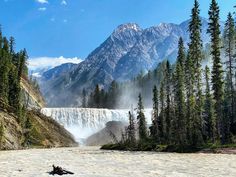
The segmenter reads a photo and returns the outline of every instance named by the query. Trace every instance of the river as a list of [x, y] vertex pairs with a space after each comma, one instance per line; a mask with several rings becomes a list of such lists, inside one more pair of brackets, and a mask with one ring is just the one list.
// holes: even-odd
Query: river
[[132, 152], [110, 151], [104, 151], [99, 149], [99, 147], [88, 147], [84, 147], [49, 149], [35, 149], [16, 151], [0, 151], [0, 177], [44, 177], [51, 176], [47, 173], [51, 170], [53, 164], [61, 166], [75, 173], [74, 175], [66, 175], [64, 176], [87, 177], [147, 177], [152, 176], [165, 177], [169, 176], [174, 177], [222, 177], [236, 177], [236, 155], [218, 154], [202, 154], [204, 153], [190, 154], [162, 153], [146, 152]]

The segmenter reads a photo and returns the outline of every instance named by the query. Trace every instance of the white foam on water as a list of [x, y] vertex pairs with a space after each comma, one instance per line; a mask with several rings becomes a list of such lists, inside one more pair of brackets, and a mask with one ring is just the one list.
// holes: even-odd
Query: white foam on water
[[[40, 111], [45, 115], [51, 117], [66, 128], [71, 134], [73, 134], [76, 140], [81, 143], [81, 140], [86, 138], [104, 128], [107, 122], [112, 121], [120, 121], [128, 123], [128, 114], [129, 110], [128, 109], [116, 110], [102, 109], [84, 108], [44, 108]], [[147, 123], [151, 125], [151, 114], [152, 110], [150, 109], [146, 109], [145, 111], [145, 115], [147, 119]]]

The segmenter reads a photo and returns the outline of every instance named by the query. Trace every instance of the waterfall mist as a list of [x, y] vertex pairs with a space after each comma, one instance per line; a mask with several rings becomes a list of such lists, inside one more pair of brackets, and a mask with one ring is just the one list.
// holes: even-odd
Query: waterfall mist
[[[82, 143], [84, 139], [104, 128], [107, 122], [112, 121], [119, 121], [123, 122], [128, 123], [128, 109], [118, 110], [101, 109], [81, 108], [44, 108], [40, 111], [47, 116], [50, 116], [66, 128], [75, 138], [77, 142]], [[145, 114], [147, 118], [147, 123], [151, 125], [151, 116], [152, 110], [150, 109], [145, 109]]]

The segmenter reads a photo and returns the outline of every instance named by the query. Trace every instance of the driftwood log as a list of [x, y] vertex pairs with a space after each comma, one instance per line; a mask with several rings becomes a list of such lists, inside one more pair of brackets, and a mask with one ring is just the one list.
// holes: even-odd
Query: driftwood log
[[57, 166], [53, 166], [55, 165], [51, 166], [53, 167], [53, 171], [49, 172], [50, 175], [56, 175], [54, 174], [60, 175], [64, 175], [69, 174], [73, 175], [75, 173], [66, 170], [61, 167]]

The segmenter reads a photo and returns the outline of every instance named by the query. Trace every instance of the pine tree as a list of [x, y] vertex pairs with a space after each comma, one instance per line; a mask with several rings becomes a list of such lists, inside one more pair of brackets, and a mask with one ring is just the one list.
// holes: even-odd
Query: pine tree
[[160, 125], [159, 116], [159, 98], [157, 86], [155, 85], [153, 89], [153, 106], [152, 121], [152, 127], [151, 125], [150, 130], [152, 138], [156, 139], [157, 141], [159, 137], [158, 138], [159, 134], [159, 123]]
[[[16, 54], [16, 58], [13, 62], [13, 59], [12, 61], [9, 68], [11, 70], [8, 77], [9, 77], [9, 83], [11, 83], [9, 86], [9, 92], [8, 90], [9, 100], [9, 104], [15, 108], [15, 113], [18, 115], [19, 121], [23, 119], [21, 116], [22, 116], [22, 107], [20, 101], [21, 103], [21, 88], [20, 86], [21, 80], [23, 76], [23, 68], [25, 67], [26, 63], [25, 55], [24, 57], [21, 51], [20, 53]], [[14, 51], [12, 48], [12, 52], [14, 53]], [[14, 48], [13, 46], [10, 47]], [[14, 56], [14, 54], [11, 55]]]
[[21, 108], [20, 101], [20, 92], [21, 94], [20, 81], [18, 75], [18, 69], [17, 71], [19, 64], [20, 66], [20, 61], [18, 57], [19, 54], [17, 54], [15, 55], [14, 47], [15, 49], [15, 41], [13, 37], [10, 37], [9, 44], [9, 54], [11, 57], [10, 66], [9, 64], [9, 69], [10, 71], [8, 76], [9, 80], [9, 93], [8, 91], [9, 105], [10, 105], [15, 108], [16, 114], [19, 115], [19, 112]]
[[222, 128], [224, 133], [224, 142], [222, 143], [232, 143], [232, 141], [230, 129], [232, 119], [232, 115], [231, 102], [231, 96], [232, 98], [231, 91], [231, 85], [230, 78], [231, 80], [230, 74], [231, 73], [227, 72], [226, 77], [225, 87], [224, 89], [225, 95], [223, 105], [223, 116], [224, 116], [222, 120], [223, 120], [222, 124]]
[[235, 117], [236, 110], [235, 99], [234, 93], [235, 93], [233, 80], [234, 74], [235, 60], [234, 62], [235, 52], [235, 47], [236, 33], [235, 29], [234, 20], [231, 13], [229, 13], [225, 24], [224, 35], [224, 40], [225, 56], [228, 58], [226, 62], [227, 72], [227, 78], [226, 80], [227, 84], [226, 84], [228, 88], [226, 89], [227, 93], [226, 93], [228, 101], [226, 102], [230, 105], [226, 105], [229, 109], [229, 117], [231, 126], [231, 130], [234, 132], [236, 132], [236, 127], [233, 127], [233, 125], [235, 121], [236, 118]]
[[162, 81], [160, 87], [160, 109], [159, 120], [160, 122], [158, 126], [159, 128], [158, 127], [159, 131], [159, 136], [162, 143], [163, 143], [167, 142], [165, 141], [166, 127], [165, 111], [165, 96], [164, 81]]
[[27, 57], [27, 53], [25, 49], [24, 50], [19, 52], [18, 57], [19, 57], [18, 62], [18, 79], [20, 82], [23, 75], [27, 76], [28, 74], [28, 70], [26, 65], [28, 56]]
[[203, 104], [203, 100], [201, 86], [202, 88], [201, 79], [201, 70], [202, 54], [202, 50], [201, 29], [201, 25], [202, 27], [200, 16], [199, 17], [200, 12], [199, 8], [199, 4], [197, 0], [195, 0], [193, 10], [192, 8], [192, 12], [191, 19], [189, 25], [190, 38], [189, 49], [189, 57], [191, 58], [193, 66], [194, 78], [194, 94], [196, 97], [196, 103], [195, 107], [196, 109], [196, 113], [194, 117], [192, 117], [193, 128], [192, 132], [193, 132], [194, 139], [198, 141], [198, 145], [202, 143], [202, 120]]
[[9, 47], [10, 53], [12, 56], [15, 52], [14, 51], [15, 44], [15, 40], [14, 37], [11, 36], [9, 40]]
[[184, 80], [183, 69], [185, 57], [185, 53], [184, 49], [183, 42], [182, 38], [180, 38], [179, 43], [179, 48], [177, 60], [177, 64], [175, 72], [175, 83], [174, 87], [175, 97], [175, 110], [174, 129], [175, 130], [172, 134], [174, 137], [175, 135], [174, 141], [176, 144], [183, 145], [187, 144], [187, 131], [186, 127], [187, 127], [185, 108], [185, 104], [184, 85]]
[[177, 60], [180, 64], [180, 67], [181, 65], [183, 72], [185, 69], [185, 64], [186, 60], [185, 51], [184, 42], [182, 37], [179, 38], [178, 46], [178, 50], [179, 48], [178, 53]]
[[16, 109], [16, 111], [20, 109], [20, 91], [21, 93], [20, 83], [18, 79], [17, 71], [13, 64], [11, 64], [9, 75], [8, 74], [9, 80], [9, 93], [8, 91], [9, 105], [10, 105]]
[[135, 125], [134, 115], [129, 111], [129, 125], [127, 129], [128, 131], [128, 140], [130, 145], [135, 146], [136, 142], [136, 138]]
[[196, 116], [196, 109], [195, 111], [196, 105], [196, 101], [194, 93], [194, 68], [192, 59], [189, 55], [189, 53], [188, 53], [185, 65], [186, 70], [185, 73], [185, 78], [186, 96], [187, 96], [186, 101], [186, 112], [187, 130], [187, 135], [188, 143], [192, 145], [195, 141], [193, 139], [193, 121]]
[[207, 65], [205, 68], [205, 81], [206, 85], [205, 94], [204, 113], [204, 123], [205, 121], [204, 130], [204, 134], [205, 140], [209, 141], [213, 143], [215, 142], [216, 138], [216, 119], [214, 109], [214, 105], [210, 89], [210, 71]]
[[165, 78], [166, 94], [166, 113], [165, 111], [166, 115], [165, 114], [166, 121], [166, 139], [168, 143], [170, 141], [171, 129], [171, 67], [169, 61], [167, 61], [166, 64]]
[[[198, 79], [201, 75], [201, 64], [203, 55], [202, 54], [202, 47], [201, 32], [201, 28], [202, 24], [201, 23], [201, 19], [199, 15], [200, 13], [198, 0], [195, 0], [193, 9], [192, 10], [191, 19], [189, 24], [190, 42], [188, 45], [189, 45], [189, 50], [188, 52], [193, 61], [195, 75], [196, 77], [196, 81], [200, 83], [200, 79]], [[198, 83], [197, 84], [198, 86]], [[197, 89], [197, 86], [196, 87]]]
[[144, 111], [143, 103], [142, 102], [142, 98], [141, 94], [139, 94], [138, 101], [137, 116], [138, 123], [139, 133], [139, 137], [140, 141], [145, 141], [147, 138], [147, 128], [146, 119], [143, 111]]
[[223, 109], [222, 111], [223, 103], [223, 96], [224, 98], [223, 91], [223, 73], [220, 52], [221, 48], [220, 43], [221, 40], [220, 37], [221, 31], [220, 33], [219, 14], [220, 10], [216, 0], [212, 0], [208, 14], [209, 14], [209, 22], [208, 33], [210, 34], [211, 38], [211, 54], [213, 62], [212, 77], [212, 84], [213, 94], [215, 102], [216, 119], [217, 123], [217, 132], [220, 137], [221, 137], [221, 141], [224, 142], [224, 135], [222, 121], [223, 123]]
[[6, 38], [4, 36], [3, 41], [3, 45], [2, 52], [0, 58], [0, 90], [0, 98], [6, 103], [8, 103], [8, 94], [9, 84], [8, 80], [9, 68], [10, 61], [9, 63], [9, 51], [8, 42]]
[[2, 47], [5, 52], [5, 53], [9, 54], [9, 43], [6, 37], [3, 37], [3, 47]]

